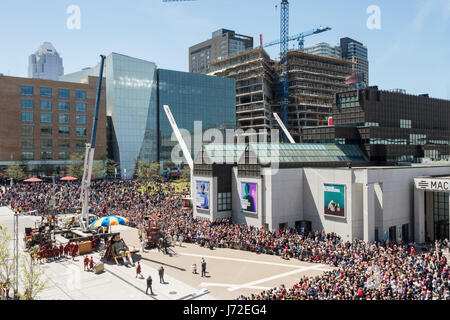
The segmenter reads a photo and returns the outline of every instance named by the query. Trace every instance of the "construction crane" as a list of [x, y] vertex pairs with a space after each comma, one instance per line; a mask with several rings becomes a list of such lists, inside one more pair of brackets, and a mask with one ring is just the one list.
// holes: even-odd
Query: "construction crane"
[[[298, 49], [303, 51], [304, 49], [304, 42], [306, 37], [317, 34], [327, 31], [331, 30], [331, 27], [325, 26], [321, 26], [321, 27], [309, 30], [309, 31], [304, 32], [288, 37], [288, 42], [293, 41], [297, 41], [298, 43]], [[279, 44], [282, 40], [276, 40], [271, 42], [270, 42], [263, 45], [263, 47], [267, 47]]]
[[[281, 4], [280, 23], [280, 90], [280, 109], [282, 121], [288, 129], [288, 115], [289, 93], [288, 65], [288, 59], [289, 17], [289, 2], [286, 0], [282, 0]], [[282, 137], [283, 142], [286, 142], [287, 138], [285, 134], [283, 134]]]
[[90, 187], [94, 156], [95, 148], [96, 136], [98, 117], [99, 107], [101, 96], [101, 91], [103, 78], [103, 74], [104, 62], [106, 58], [104, 55], [100, 55], [101, 59], [99, 76], [95, 107], [94, 111], [93, 124], [91, 138], [91, 142], [86, 144], [85, 158], [84, 161], [83, 176], [81, 184], [81, 197], [82, 207], [80, 224], [84, 231], [88, 230], [89, 222], [89, 201]]

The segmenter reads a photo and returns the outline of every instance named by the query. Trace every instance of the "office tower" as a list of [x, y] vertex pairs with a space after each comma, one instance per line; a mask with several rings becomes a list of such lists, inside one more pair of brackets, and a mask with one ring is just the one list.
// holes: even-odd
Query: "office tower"
[[237, 34], [233, 30], [220, 29], [212, 33], [212, 38], [208, 40], [195, 45], [189, 48], [189, 71], [196, 73], [208, 73], [210, 70], [210, 65], [215, 62], [222, 59], [233, 56], [253, 48], [253, 37]]
[[340, 46], [341, 50], [342, 58], [354, 63], [353, 67], [353, 74], [359, 77], [363, 81], [365, 86], [369, 86], [369, 72], [368, 51], [367, 47], [362, 44], [362, 43], [347, 37], [340, 39]]
[[53, 80], [57, 81], [64, 73], [63, 60], [58, 53], [54, 47], [50, 42], [44, 42], [35, 53], [29, 56], [28, 75], [29, 78], [37, 78], [42, 79]]

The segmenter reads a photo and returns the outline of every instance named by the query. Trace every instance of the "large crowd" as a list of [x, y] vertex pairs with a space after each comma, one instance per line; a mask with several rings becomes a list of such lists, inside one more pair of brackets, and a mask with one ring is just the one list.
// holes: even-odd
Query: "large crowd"
[[[316, 231], [307, 233], [292, 229], [279, 230], [273, 232], [251, 226], [234, 224], [231, 220], [225, 219], [212, 222], [193, 218], [190, 214], [181, 208], [181, 195], [188, 192], [188, 185], [178, 193], [169, 183], [144, 183], [136, 181], [98, 181], [93, 184], [90, 206], [97, 215], [101, 216], [120, 211], [134, 225], [140, 225], [146, 216], [153, 215], [162, 219], [163, 229], [173, 238], [207, 247], [224, 247], [251, 251], [256, 253], [278, 255], [286, 259], [298, 259], [302, 261], [326, 264], [334, 268], [316, 277], [303, 277], [290, 288], [283, 286], [248, 296], [238, 296], [239, 300], [313, 299], [322, 300], [358, 299], [383, 300], [411, 299], [416, 300], [443, 299], [450, 300], [450, 284], [448, 264], [444, 251], [448, 250], [449, 240], [438, 241], [426, 251], [422, 251], [413, 244], [377, 243], [367, 243], [357, 240], [351, 242], [345, 241], [335, 234]], [[20, 207], [22, 211], [37, 210], [43, 214], [52, 207], [61, 212], [80, 207], [79, 183], [39, 184], [16, 184], [1, 194], [0, 205], [8, 205], [14, 208]]]

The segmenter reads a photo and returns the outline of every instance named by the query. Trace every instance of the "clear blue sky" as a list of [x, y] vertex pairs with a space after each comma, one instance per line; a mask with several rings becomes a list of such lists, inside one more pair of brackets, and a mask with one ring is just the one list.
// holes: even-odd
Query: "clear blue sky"
[[[189, 2], [162, 3], [162, 0], [21, 0], [7, 1], [0, 1], [0, 27], [1, 33], [0, 72], [11, 76], [27, 76], [28, 55], [32, 53], [45, 41], [50, 41], [62, 55], [66, 73], [77, 71], [84, 67], [95, 65], [99, 60], [98, 54], [116, 52], [152, 61], [162, 68], [188, 71], [188, 46], [209, 39], [212, 31], [222, 28], [232, 29], [239, 33], [253, 36], [257, 44], [261, 33], [265, 42], [279, 38], [279, 10], [274, 7], [280, 0], [200, 0]], [[322, 41], [337, 44], [340, 37], [349, 36], [364, 43], [369, 48], [370, 76], [370, 85], [378, 85], [382, 89], [402, 88], [413, 94], [428, 93], [434, 97], [450, 99], [450, 0], [290, 0], [290, 33], [293, 34], [323, 25], [331, 26], [332, 30], [306, 39], [306, 46]], [[381, 30], [369, 30], [365, 24], [369, 16], [366, 12], [368, 5], [378, 5], [381, 10]], [[81, 30], [69, 30], [65, 24], [70, 15], [65, 12], [69, 5], [78, 5], [81, 10]], [[275, 58], [279, 48], [271, 48], [268, 52]]]

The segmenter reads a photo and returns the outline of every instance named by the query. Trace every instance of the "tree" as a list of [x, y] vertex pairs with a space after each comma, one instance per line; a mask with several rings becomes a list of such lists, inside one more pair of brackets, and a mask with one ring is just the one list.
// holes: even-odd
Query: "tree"
[[0, 226], [0, 282], [4, 285], [11, 287], [15, 281], [14, 276], [14, 262], [13, 257], [11, 252], [10, 241], [12, 240], [12, 236], [7, 231], [5, 227]]
[[93, 171], [92, 175], [94, 176], [94, 179], [99, 179], [103, 178], [105, 173], [106, 167], [106, 161], [100, 160], [98, 161], [94, 161], [93, 167]]
[[139, 160], [136, 167], [135, 174], [138, 178], [143, 178], [143, 179], [147, 178], [151, 178], [155, 176], [159, 176], [159, 163], [157, 162], [150, 163], [149, 161]]
[[46, 281], [41, 278], [44, 276], [45, 271], [41, 267], [39, 262], [37, 258], [37, 254], [38, 248], [36, 246], [30, 249], [30, 253], [21, 257], [22, 262], [21, 267], [22, 272], [20, 277], [25, 293], [23, 297], [27, 300], [34, 300], [38, 295], [45, 287]]
[[6, 173], [7, 177], [17, 180], [21, 180], [25, 179], [26, 175], [23, 168], [20, 164], [12, 164], [7, 167]]
[[117, 170], [117, 176], [120, 176], [120, 170], [119, 166], [114, 160], [107, 158], [103, 160], [107, 161], [106, 162], [106, 178], [115, 178], [115, 173]]
[[190, 169], [189, 165], [183, 165], [181, 173], [181, 175], [180, 179], [184, 181], [190, 182]]
[[71, 163], [67, 165], [67, 174], [74, 177], [81, 178], [83, 175], [84, 157], [84, 153], [72, 153], [70, 156]]

